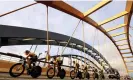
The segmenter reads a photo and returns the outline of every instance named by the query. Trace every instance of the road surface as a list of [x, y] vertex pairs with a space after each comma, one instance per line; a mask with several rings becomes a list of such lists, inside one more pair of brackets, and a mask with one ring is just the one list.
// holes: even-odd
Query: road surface
[[[49, 79], [45, 76], [41, 76], [35, 79], [32, 78], [31, 76], [27, 75], [23, 75], [19, 77], [15, 78], [12, 77], [8, 74], [10, 73], [0, 73], [0, 80], [62, 80], [63, 79], [61, 79], [56, 77], [57, 78]], [[64, 79], [63, 80], [67, 80], [71, 80], [70, 77], [67, 77]], [[116, 80], [114, 79], [104, 79], [107, 80]], [[73, 79], [76, 80], [80, 80], [78, 79]], [[89, 80], [93, 80], [95, 79], [91, 79]], [[83, 79], [86, 80], [88, 79]], [[122, 79], [121, 78], [121, 80], [122, 80]]]

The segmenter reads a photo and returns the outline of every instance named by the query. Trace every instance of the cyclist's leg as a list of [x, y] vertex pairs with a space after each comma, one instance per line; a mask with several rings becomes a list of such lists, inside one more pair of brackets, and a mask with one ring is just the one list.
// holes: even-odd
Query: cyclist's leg
[[32, 58], [30, 58], [29, 61], [28, 66], [29, 64], [29, 69], [31, 69], [31, 65], [33, 61], [32, 62]]
[[31, 64], [33, 64], [34, 67], [35, 65], [34, 61], [35, 63], [37, 60], [37, 56], [33, 56], [35, 57], [31, 57], [29, 61], [29, 68], [31, 68]]
[[30, 66], [31, 61], [30, 58], [27, 59], [28, 69]]
[[31, 61], [29, 57], [27, 60], [27, 74], [30, 75], [31, 67]]

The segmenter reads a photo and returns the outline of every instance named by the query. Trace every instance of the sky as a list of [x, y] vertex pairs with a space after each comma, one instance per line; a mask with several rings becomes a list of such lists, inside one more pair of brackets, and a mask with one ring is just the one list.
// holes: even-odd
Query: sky
[[[113, 67], [119, 70], [119, 72], [123, 75], [127, 74], [125, 70], [125, 68], [119, 53], [118, 51], [112, 42], [102, 33], [98, 30], [97, 30], [92, 26], [84, 22], [85, 30], [85, 42], [97, 49], [109, 62], [111, 65]], [[6, 25], [10, 25], [22, 27], [37, 29], [42, 30], [46, 30], [46, 6], [41, 4], [37, 4], [32, 6], [16, 12], [5, 16], [0, 18], [0, 24]], [[49, 12], [48, 17], [49, 21], [49, 31], [64, 34], [70, 36], [71, 36], [79, 20], [79, 19], [57, 10], [50, 7], [49, 8]], [[127, 1], [112, 1], [112, 2], [108, 4], [104, 7], [100, 9], [94, 13], [88, 16], [98, 23], [125, 10], [126, 2]], [[13, 0], [15, 1], [0, 1], [0, 14], [2, 14], [9, 11], [25, 6], [34, 2], [33, 0], [25, 1], [17, 1]], [[65, 2], [82, 12], [86, 12], [87, 10], [92, 8], [92, 7], [100, 2], [100, 0], [97, 0], [93, 1], [65, 1]], [[30, 48], [31, 45], [27, 45], [25, 46], [7, 46], [0, 48], [0, 52], [10, 52], [22, 55], [25, 50]], [[107, 29], [118, 25], [124, 23], [124, 17], [122, 17], [118, 19], [101, 26], [105, 29]], [[82, 24], [80, 23], [73, 37], [79, 39], [79, 40], [83, 40]], [[75, 54], [79, 54], [80, 56], [80, 51], [74, 50], [69, 49], [71, 48], [67, 48], [64, 53], [65, 54], [71, 54], [69, 53]], [[47, 46], [38, 46], [36, 52], [37, 54], [41, 52], [43, 52], [47, 50]], [[56, 46], [52, 46], [51, 49], [51, 55], [53, 55], [57, 54], [58, 47]], [[114, 34], [118, 32], [123, 32], [125, 28], [121, 28], [121, 29], [110, 32], [108, 33], [110, 34]], [[90, 57], [87, 57], [92, 60], [98, 64], [95, 60]], [[119, 36], [121, 37], [115, 37], [116, 40], [124, 36]], [[116, 44], [120, 44], [125, 43], [127, 42], [120, 42]], [[133, 17], [130, 24], [133, 25]], [[61, 53], [62, 48], [63, 47], [59, 47]], [[133, 34], [132, 31], [130, 31], [131, 35]], [[32, 50], [33, 52], [35, 46], [34, 46]], [[128, 47], [126, 46], [125, 46], [121, 48]], [[124, 55], [127, 56], [131, 56], [129, 55]], [[45, 56], [45, 54], [42, 55]], [[95, 40], [94, 38], [95, 36]]]

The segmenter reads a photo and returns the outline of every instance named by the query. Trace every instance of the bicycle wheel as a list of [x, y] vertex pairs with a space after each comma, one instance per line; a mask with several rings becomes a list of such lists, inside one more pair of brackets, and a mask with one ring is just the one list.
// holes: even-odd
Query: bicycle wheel
[[82, 79], [82, 72], [80, 71], [78, 71], [77, 76], [77, 78]]
[[32, 78], [36, 78], [40, 76], [42, 71], [42, 68], [40, 66], [36, 66], [32, 68], [31, 73], [32, 74], [30, 74]]
[[84, 72], [80, 72], [82, 73], [82, 79], [86, 78], [85, 77], [85, 73]]
[[89, 79], [90, 79], [90, 75], [87, 71], [86, 73], [86, 78]]
[[73, 69], [70, 73], [71, 80], [72, 78], [73, 80], [76, 76], [76, 73]]
[[62, 68], [59, 72], [59, 76], [61, 79], [65, 79], [64, 78], [66, 74], [65, 70], [63, 69]]
[[17, 77], [23, 74], [25, 69], [25, 66], [20, 63], [16, 63], [18, 64], [14, 64], [10, 69], [9, 72], [10, 76], [15, 77]]
[[99, 77], [98, 73], [95, 73], [95, 79], [99, 79]]
[[47, 76], [50, 80], [51, 79], [55, 76], [55, 72], [53, 68], [52, 67], [48, 69], [47, 72]]
[[102, 75], [102, 79], [105, 79], [105, 77], [106, 76]]

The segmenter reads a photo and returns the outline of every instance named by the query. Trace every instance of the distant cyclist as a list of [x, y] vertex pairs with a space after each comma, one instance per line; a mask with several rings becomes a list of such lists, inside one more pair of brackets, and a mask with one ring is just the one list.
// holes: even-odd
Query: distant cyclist
[[81, 68], [82, 72], [84, 72], [85, 66], [83, 64]]
[[79, 69], [80, 65], [74, 61], [73, 62], [76, 72], [80, 70]]

